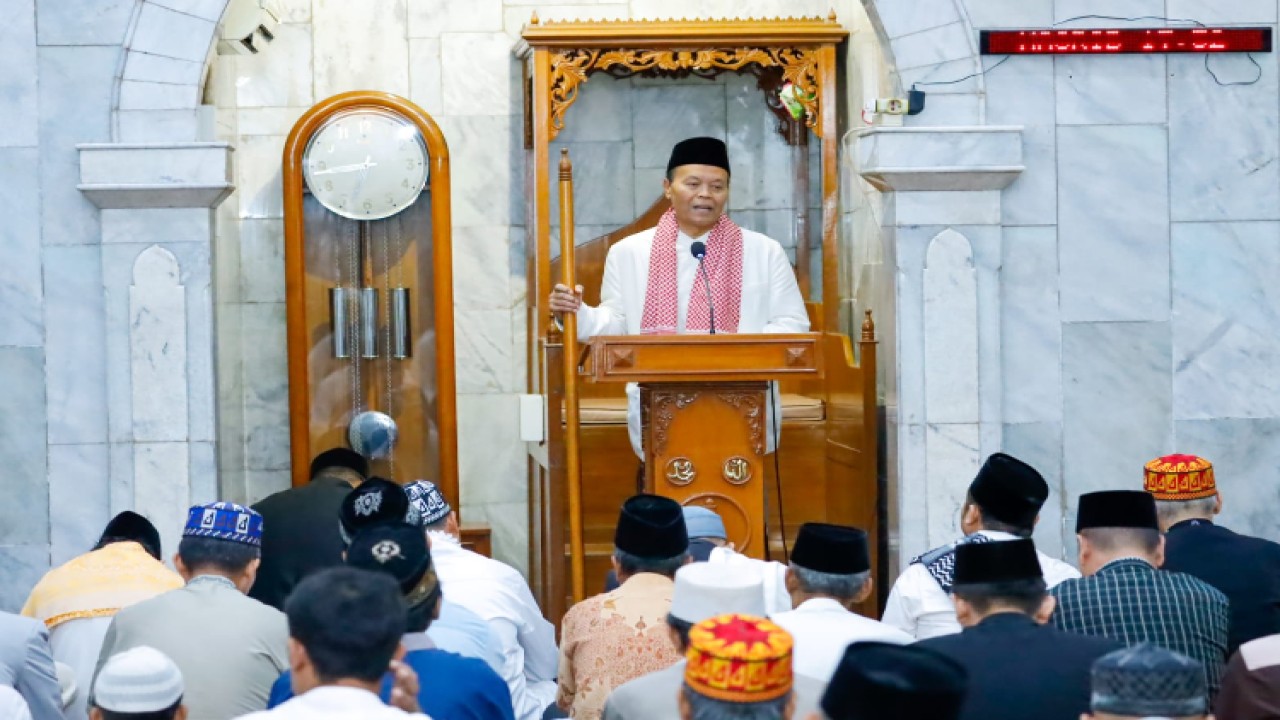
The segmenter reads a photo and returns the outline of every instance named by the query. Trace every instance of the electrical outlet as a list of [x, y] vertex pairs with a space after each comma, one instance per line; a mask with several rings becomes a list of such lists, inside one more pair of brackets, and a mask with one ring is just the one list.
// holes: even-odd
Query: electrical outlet
[[907, 114], [909, 108], [908, 99], [892, 97], [890, 98], [879, 98], [874, 101], [875, 106], [873, 112], [881, 114], [896, 115], [903, 115]]

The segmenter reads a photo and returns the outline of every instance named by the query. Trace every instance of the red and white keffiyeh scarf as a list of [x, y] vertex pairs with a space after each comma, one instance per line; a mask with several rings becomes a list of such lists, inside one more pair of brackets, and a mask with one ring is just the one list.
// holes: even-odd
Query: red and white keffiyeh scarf
[[[678, 327], [678, 262], [676, 245], [679, 229], [673, 209], [669, 209], [661, 216], [653, 237], [641, 329], [642, 334], [676, 334]], [[716, 315], [716, 332], [736, 333], [739, 325], [743, 276], [743, 242], [741, 229], [723, 214], [707, 236], [704, 264], [709, 277]], [[685, 333], [707, 333], [710, 329], [710, 310], [705, 292], [696, 286], [690, 295], [685, 324]], [[700, 277], [694, 283], [700, 286], [703, 281]]]

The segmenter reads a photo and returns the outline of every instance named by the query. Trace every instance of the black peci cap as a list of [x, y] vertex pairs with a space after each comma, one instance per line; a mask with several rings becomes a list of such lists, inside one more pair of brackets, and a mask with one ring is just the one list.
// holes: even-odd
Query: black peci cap
[[968, 674], [960, 664], [945, 655], [922, 647], [878, 642], [856, 642], [847, 647], [820, 701], [823, 713], [831, 720], [873, 720], [902, 719], [955, 720], [959, 717], [968, 684]]
[[1092, 528], [1130, 528], [1159, 530], [1155, 501], [1148, 492], [1136, 490], [1118, 490], [1087, 493], [1080, 496], [1077, 511], [1076, 532]]
[[791, 563], [805, 569], [836, 575], [852, 575], [870, 570], [870, 559], [867, 535], [863, 530], [853, 527], [821, 523], [805, 523], [799, 530], [790, 558]]
[[1041, 579], [1043, 575], [1034, 543], [1030, 538], [1013, 540], [962, 544], [956, 548], [953, 586], [959, 588], [965, 585], [985, 584]]
[[1049, 494], [1049, 487], [1039, 472], [1024, 462], [1004, 453], [996, 453], [988, 457], [969, 487], [969, 493], [975, 503], [994, 518], [1006, 523], [1022, 526], [1031, 526]]
[[730, 170], [727, 148], [724, 142], [716, 138], [708, 137], [694, 137], [679, 142], [673, 148], [667, 168], [668, 175], [677, 167], [684, 165], [705, 165], [723, 168], [727, 174]]
[[689, 546], [687, 531], [681, 506], [674, 500], [656, 495], [640, 494], [630, 498], [623, 504], [615, 534], [615, 546], [620, 550], [642, 558], [674, 558], [686, 552]]

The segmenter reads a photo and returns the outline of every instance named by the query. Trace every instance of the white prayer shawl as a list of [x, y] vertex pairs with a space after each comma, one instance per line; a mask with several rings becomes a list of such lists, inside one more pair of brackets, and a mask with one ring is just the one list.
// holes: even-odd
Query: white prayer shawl
[[[743, 280], [739, 326], [739, 333], [801, 333], [809, 331], [808, 315], [790, 261], [780, 244], [765, 235], [743, 228]], [[653, 238], [656, 229], [651, 228], [623, 239], [610, 248], [606, 261], [598, 307], [582, 305], [577, 314], [579, 340], [584, 342], [597, 335], [640, 334]], [[679, 332], [683, 332], [691, 292], [705, 292], [698, 270], [698, 262], [689, 251], [692, 243], [698, 240], [680, 232], [676, 241]], [[638, 386], [633, 383], [626, 386], [628, 401], [628, 427], [633, 450], [642, 458]], [[772, 408], [780, 403], [775, 383], [773, 401], [768, 409], [768, 452], [776, 446]]]
[[[956, 618], [954, 605], [950, 597], [921, 563], [912, 563], [893, 584], [881, 621], [905, 632], [917, 640], [957, 633], [962, 629]], [[1081, 577], [1080, 572], [1068, 563], [1037, 552], [1046, 583], [1051, 588], [1068, 579]], [[1016, 536], [1002, 532], [984, 530], [979, 533], [997, 541], [1014, 540]]]
[[445, 533], [428, 532], [433, 562], [445, 598], [469, 610], [488, 622], [502, 650], [503, 664], [499, 673], [510, 689], [515, 720], [538, 720], [555, 699], [557, 691], [556, 675], [559, 658], [554, 628], [542, 615], [525, 580], [514, 568], [461, 547], [457, 539]]

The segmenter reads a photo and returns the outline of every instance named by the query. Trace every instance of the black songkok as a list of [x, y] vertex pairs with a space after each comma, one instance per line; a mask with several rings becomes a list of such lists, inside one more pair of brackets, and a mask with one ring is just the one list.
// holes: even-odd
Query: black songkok
[[127, 510], [118, 514], [109, 521], [95, 547], [95, 550], [113, 542], [130, 541], [139, 543], [146, 551], [160, 561], [162, 551], [160, 535], [154, 525], [145, 517], [135, 512]]
[[346, 564], [352, 567], [386, 573], [394, 577], [399, 584], [403, 594], [410, 599], [410, 605], [419, 603], [438, 588], [438, 581], [433, 574], [424, 584], [424, 579], [432, 569], [432, 560], [425, 536], [422, 529], [405, 523], [387, 523], [366, 528], [356, 533], [347, 552]]
[[852, 575], [870, 570], [870, 561], [867, 534], [859, 528], [821, 523], [805, 523], [799, 530], [790, 558], [790, 562], [804, 569], [836, 575]]
[[340, 530], [345, 543], [350, 544], [352, 537], [362, 529], [376, 525], [392, 522], [404, 522], [409, 514], [410, 504], [407, 494], [399, 484], [383, 478], [372, 477], [346, 495], [340, 509]]
[[1092, 528], [1130, 528], [1159, 530], [1155, 502], [1151, 495], [1144, 491], [1119, 490], [1088, 493], [1081, 495], [1078, 506], [1076, 532]]
[[676, 144], [673, 148], [667, 168], [668, 175], [677, 167], [691, 164], [712, 166], [724, 169], [726, 173], [730, 173], [730, 168], [727, 150], [725, 143], [718, 139], [710, 137], [697, 137], [684, 140]]
[[956, 548], [953, 587], [960, 588], [965, 585], [986, 584], [1042, 579], [1043, 575], [1033, 540], [1028, 539], [962, 544]]
[[354, 451], [346, 448], [333, 448], [318, 455], [312, 462], [310, 468], [310, 477], [313, 479], [326, 469], [338, 468], [351, 470], [366, 478], [369, 471], [367, 458]]
[[1206, 678], [1203, 663], [1146, 642], [1102, 656], [1092, 664], [1091, 712], [1134, 717], [1180, 717], [1205, 715], [1208, 711]]
[[968, 674], [960, 664], [939, 652], [916, 646], [907, 646], [878, 642], [855, 642], [847, 647], [819, 704], [829, 720], [868, 720], [905, 719], [954, 720], [959, 717], [968, 684]]
[[656, 495], [640, 494], [630, 498], [623, 504], [615, 534], [615, 548], [635, 556], [650, 559], [674, 558], [686, 552], [689, 546], [687, 531], [681, 506], [674, 500]]
[[1031, 526], [1049, 494], [1049, 487], [1039, 472], [1029, 465], [1007, 454], [996, 453], [987, 458], [969, 488], [969, 493], [975, 503], [987, 513], [1002, 522], [1020, 526]]

